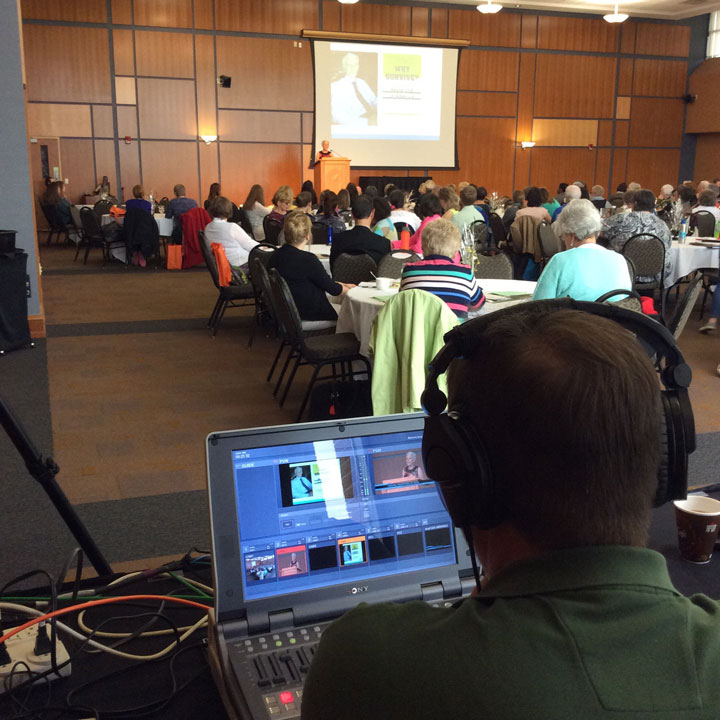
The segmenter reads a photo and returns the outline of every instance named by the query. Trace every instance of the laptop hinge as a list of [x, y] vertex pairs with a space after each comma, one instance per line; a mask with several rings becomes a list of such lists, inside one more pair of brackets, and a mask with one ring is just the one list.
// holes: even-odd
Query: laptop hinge
[[232, 620], [219, 623], [218, 626], [221, 630], [223, 636], [226, 640], [231, 641], [240, 637], [248, 637], [248, 622], [244, 619], [240, 619], [238, 620]]
[[294, 616], [293, 611], [289, 609], [268, 613], [269, 627], [269, 631], [273, 632], [278, 630], [282, 630], [294, 627]]
[[444, 592], [442, 582], [435, 582], [421, 585], [422, 600], [425, 602], [436, 602], [444, 599]]

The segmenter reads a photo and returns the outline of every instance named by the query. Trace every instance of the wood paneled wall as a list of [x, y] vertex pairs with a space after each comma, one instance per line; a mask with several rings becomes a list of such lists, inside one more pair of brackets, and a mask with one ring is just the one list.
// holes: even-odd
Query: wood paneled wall
[[[559, 182], [579, 179], [608, 187], [626, 179], [654, 188], [677, 180], [684, 124], [690, 25], [630, 20], [618, 28], [596, 18], [505, 11], [488, 17], [467, 6], [414, 6], [365, 0], [355, 5], [342, 5], [333, 0], [111, 0], [110, 5], [82, 0], [62, 5], [52, 0], [22, 0], [31, 135], [59, 136], [69, 197], [76, 199], [104, 174], [119, 182], [127, 198], [138, 181], [158, 196], [170, 195], [174, 183], [183, 182], [191, 195], [204, 197], [211, 182], [220, 181], [226, 194], [241, 202], [252, 183], [261, 182], [269, 199], [277, 186], [287, 183], [295, 189], [308, 177], [313, 125], [313, 84], [310, 45], [299, 36], [303, 28], [468, 39], [471, 45], [460, 54], [457, 102], [458, 170], [428, 170], [438, 183], [473, 181], [504, 194], [533, 182], [554, 189]], [[698, 122], [717, 132], [717, 111], [700, 118], [696, 106], [689, 106], [688, 129]], [[424, 174], [424, 170], [378, 169], [351, 172], [354, 180], [361, 174]], [[232, 76], [231, 89], [217, 87], [217, 75]], [[218, 136], [218, 142], [207, 146], [197, 138], [201, 134]], [[523, 139], [537, 142], [531, 151], [518, 148]], [[702, 76], [697, 83], [708, 88], [708, 78]]]

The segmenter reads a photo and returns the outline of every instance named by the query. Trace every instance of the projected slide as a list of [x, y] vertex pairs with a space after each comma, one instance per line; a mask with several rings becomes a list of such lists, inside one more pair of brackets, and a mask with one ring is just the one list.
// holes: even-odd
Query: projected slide
[[455, 97], [458, 50], [445, 48], [314, 41], [316, 114], [315, 143], [318, 148], [323, 140], [329, 140], [336, 155], [350, 157], [353, 166], [455, 166]]
[[332, 458], [298, 463], [280, 464], [279, 468], [282, 503], [284, 507], [307, 505], [311, 503], [321, 503], [340, 498], [345, 499], [353, 497], [352, 479], [347, 458]]

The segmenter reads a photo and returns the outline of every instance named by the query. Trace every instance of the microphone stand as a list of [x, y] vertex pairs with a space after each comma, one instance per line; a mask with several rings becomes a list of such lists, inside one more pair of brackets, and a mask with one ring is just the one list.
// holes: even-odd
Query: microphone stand
[[112, 569], [92, 538], [84, 524], [69, 501], [56, 479], [59, 468], [51, 457], [43, 458], [17, 420], [0, 396], [0, 423], [22, 458], [30, 474], [42, 487], [97, 573], [102, 576], [112, 574]]

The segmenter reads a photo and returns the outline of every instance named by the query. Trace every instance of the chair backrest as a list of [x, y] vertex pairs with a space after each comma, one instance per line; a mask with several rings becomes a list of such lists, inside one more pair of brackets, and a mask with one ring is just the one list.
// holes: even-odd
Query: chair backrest
[[473, 234], [475, 242], [475, 246], [480, 249], [484, 249], [486, 247], [488, 240], [488, 230], [487, 225], [484, 220], [476, 220], [470, 224], [470, 229]]
[[296, 346], [300, 347], [304, 345], [301, 319], [288, 285], [276, 269], [272, 268], [269, 272], [270, 285], [277, 319], [282, 330], [286, 336], [286, 340]]
[[80, 216], [83, 232], [85, 238], [102, 239], [103, 237], [102, 230], [99, 219], [93, 208], [86, 207], [80, 208]]
[[592, 204], [599, 210], [601, 210], [605, 209], [606, 205], [606, 200], [603, 198], [597, 198], [591, 200]]
[[702, 271], [696, 271], [690, 280], [682, 296], [675, 309], [673, 316], [668, 324], [668, 329], [673, 335], [676, 340], [679, 338], [695, 305], [698, 296], [700, 292], [703, 275]]
[[311, 226], [312, 240], [313, 244], [327, 244], [328, 238], [328, 233], [329, 225], [322, 222], [312, 222]]
[[715, 228], [716, 220], [714, 215], [708, 211], [703, 210], [696, 213], [691, 214], [690, 219], [690, 227], [697, 227], [699, 236], [702, 237], [713, 237]]
[[332, 269], [332, 278], [338, 282], [358, 284], [365, 281], [372, 281], [377, 274], [377, 265], [374, 259], [366, 253], [350, 254], [352, 253], [342, 253], [335, 259]]
[[541, 219], [533, 215], [523, 215], [516, 218], [511, 226], [510, 230], [511, 242], [513, 251], [518, 254], [532, 254], [537, 262], [541, 262], [542, 256], [539, 244], [539, 227], [543, 222]]
[[249, 217], [244, 209], [240, 208], [234, 203], [232, 203], [233, 213], [229, 221], [240, 225], [240, 226], [252, 239], [254, 236], [252, 226]]
[[507, 232], [500, 216], [495, 213], [490, 213], [489, 219], [490, 221], [490, 227], [496, 245], [498, 245], [502, 242], [507, 241]]
[[655, 280], [651, 282], [641, 282], [642, 289], [650, 289], [654, 287], [661, 287], [665, 261], [665, 247], [660, 239], [652, 233], [639, 233], [629, 238], [621, 249], [622, 254], [631, 259], [635, 270], [634, 287], [640, 277], [654, 277], [659, 276], [659, 280]]
[[207, 240], [203, 231], [199, 231], [198, 236], [200, 249], [206, 265], [216, 287], [220, 290], [221, 288], [218, 270], [214, 255]]
[[263, 219], [263, 227], [265, 234], [265, 241], [270, 244], [277, 246], [278, 244], [278, 238], [283, 227], [282, 223], [281, 223], [267, 215]]
[[382, 257], [378, 265], [377, 276], [379, 277], [400, 278], [405, 265], [409, 262], [416, 262], [421, 259], [416, 253], [410, 250], [396, 249]]
[[272, 290], [272, 286], [267, 266], [263, 263], [262, 258], [259, 254], [250, 258], [249, 264], [251, 281], [254, 287], [257, 286], [259, 290], [263, 305], [268, 312], [273, 323], [279, 327], [279, 315], [276, 309], [275, 301]]
[[262, 264], [267, 268], [273, 253], [277, 250], [277, 247], [266, 242], [261, 242], [252, 248], [248, 257], [248, 264], [252, 259], [257, 257]]
[[[596, 299], [595, 302], [605, 303], [642, 313], [642, 304], [640, 295], [635, 290], [619, 289], [615, 289], [607, 292]], [[619, 295], [621, 299], [617, 299]]]
[[502, 251], [492, 255], [478, 254], [475, 265], [474, 272], [476, 278], [495, 279], [513, 279], [513, 267], [512, 262], [508, 256]]
[[412, 236], [413, 232], [412, 226], [405, 222], [395, 222], [393, 224], [395, 228], [398, 238], [400, 238], [401, 234], [404, 230], [408, 230]]
[[552, 226], [544, 223], [538, 227], [538, 238], [543, 258], [543, 262], [545, 263], [553, 256], [562, 250], [559, 240]]
[[109, 214], [110, 210], [113, 206], [113, 203], [109, 200], [98, 200], [93, 207], [93, 210], [99, 219], [105, 214]]

